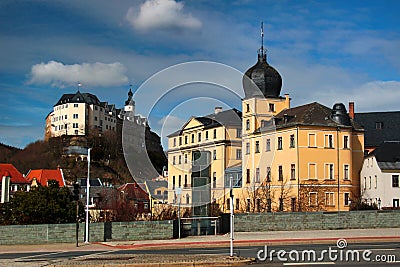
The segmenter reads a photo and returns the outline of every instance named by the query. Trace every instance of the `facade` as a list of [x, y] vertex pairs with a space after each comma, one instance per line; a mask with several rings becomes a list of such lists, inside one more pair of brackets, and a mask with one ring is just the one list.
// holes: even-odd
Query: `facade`
[[168, 181], [163, 179], [164, 180], [145, 181], [144, 185], [145, 189], [149, 196], [151, 209], [151, 214], [155, 214], [163, 210], [165, 204], [168, 204]]
[[393, 141], [391, 142], [384, 142], [373, 151], [365, 157], [361, 172], [361, 197], [363, 201], [371, 205], [375, 204], [379, 208], [400, 208], [400, 188], [399, 184], [400, 170], [400, 142]]
[[168, 195], [168, 203], [179, 204], [176, 188], [182, 188], [180, 196], [180, 204], [184, 207], [191, 207], [192, 203], [193, 189], [192, 173], [193, 151], [199, 151], [208, 152], [210, 156], [210, 179], [209, 184], [211, 185], [210, 200], [223, 201], [227, 192], [228, 192], [224, 186], [225, 169], [241, 162], [242, 149], [241, 146], [241, 112], [236, 109], [232, 109], [224, 111], [218, 106], [214, 113], [203, 117], [193, 117], [178, 131], [168, 136]]
[[64, 135], [68, 136], [86, 136], [94, 130], [101, 132], [109, 130], [110, 131], [116, 131], [117, 123], [117, 110], [115, 109], [115, 105], [111, 105], [106, 102], [101, 102], [95, 95], [88, 93], [82, 93], [78, 91], [74, 94], [64, 94], [54, 106], [52, 111], [46, 118], [45, 139]]

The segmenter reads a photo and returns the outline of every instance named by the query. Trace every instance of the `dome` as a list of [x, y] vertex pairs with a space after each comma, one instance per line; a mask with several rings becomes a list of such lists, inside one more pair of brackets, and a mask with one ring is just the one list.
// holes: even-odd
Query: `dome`
[[[278, 71], [268, 64], [265, 52], [261, 49], [258, 55], [258, 59], [257, 63], [246, 71], [243, 80], [243, 85], [245, 94], [245, 98], [248, 98], [256, 96], [262, 96], [270, 98], [279, 98], [282, 85], [282, 80], [281, 76]], [[255, 84], [258, 88], [253, 85]]]
[[352, 126], [351, 125], [350, 117], [348, 116], [346, 108], [344, 104], [342, 103], [335, 103], [333, 107], [331, 117], [334, 121], [342, 125], [348, 126]]

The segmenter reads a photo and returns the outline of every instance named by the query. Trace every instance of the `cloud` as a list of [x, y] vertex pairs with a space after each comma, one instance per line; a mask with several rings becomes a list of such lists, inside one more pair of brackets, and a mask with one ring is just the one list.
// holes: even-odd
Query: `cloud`
[[134, 7], [130, 7], [126, 15], [126, 18], [135, 29], [146, 31], [156, 29], [167, 29], [171, 30], [192, 29], [199, 29], [202, 25], [201, 21], [190, 14], [183, 11], [184, 5], [182, 2], [177, 2], [173, 0], [148, 0], [140, 6], [140, 10]]
[[87, 63], [68, 65], [64, 65], [62, 62], [50, 61], [47, 63], [34, 64], [31, 69], [31, 77], [28, 83], [31, 84], [50, 84], [54, 86], [64, 87], [62, 86], [77, 84], [78, 81], [84, 85], [93, 86], [103, 86], [120, 85], [128, 82], [128, 79], [125, 74], [126, 73], [126, 69], [124, 65], [118, 62], [108, 64], [96, 62], [95, 64]]

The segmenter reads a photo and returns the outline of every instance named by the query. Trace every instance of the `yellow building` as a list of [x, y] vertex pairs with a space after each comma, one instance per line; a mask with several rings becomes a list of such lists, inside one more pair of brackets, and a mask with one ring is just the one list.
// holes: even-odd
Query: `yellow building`
[[364, 131], [349, 116], [343, 104], [335, 104], [332, 110], [316, 102], [290, 109], [290, 96], [280, 97], [282, 78], [276, 70], [267, 63], [265, 50], [261, 47], [258, 54], [258, 62], [247, 71], [243, 79], [245, 98], [242, 102], [243, 116], [243, 134], [242, 191], [237, 193], [237, 198], [235, 208], [240, 211], [254, 212], [263, 211], [309, 211], [324, 210], [328, 211], [343, 210], [348, 210], [351, 199], [357, 197], [359, 190], [359, 175], [363, 157]]
[[[210, 179], [209, 183], [211, 188], [210, 202], [214, 201], [219, 202], [228, 191], [224, 186], [225, 169], [241, 162], [242, 153], [241, 148], [241, 112], [235, 109], [223, 111], [221, 107], [216, 107], [214, 113], [203, 117], [193, 117], [178, 131], [168, 136], [168, 203], [177, 204], [179, 202], [177, 193], [180, 193], [180, 203], [182, 207], [192, 207], [193, 188], [192, 183], [192, 159], [194, 151], [208, 151], [210, 156]], [[182, 188], [182, 192], [177, 192], [177, 188]]]

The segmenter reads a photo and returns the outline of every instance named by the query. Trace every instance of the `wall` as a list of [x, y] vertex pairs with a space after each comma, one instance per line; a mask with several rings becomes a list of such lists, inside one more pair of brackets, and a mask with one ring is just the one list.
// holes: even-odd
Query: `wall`
[[235, 231], [242, 232], [284, 231], [299, 230], [319, 230], [342, 229], [382, 228], [391, 228], [400, 227], [400, 210], [390, 210], [384, 211], [369, 211], [333, 212], [293, 212], [261, 213], [235, 214]]
[[[138, 221], [136, 222], [124, 222], [102, 223], [91, 223], [89, 231], [89, 241], [92, 242], [138, 240], [152, 240], [169, 239], [173, 238], [173, 221], [154, 221], [150, 222], [144, 221]], [[22, 225], [0, 226], [0, 245], [15, 244], [32, 244], [55, 243], [74, 243], [76, 230], [75, 224], [45, 224], [41, 225]], [[85, 225], [80, 223], [79, 232], [79, 243], [84, 242], [84, 237]]]

